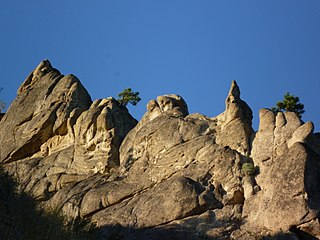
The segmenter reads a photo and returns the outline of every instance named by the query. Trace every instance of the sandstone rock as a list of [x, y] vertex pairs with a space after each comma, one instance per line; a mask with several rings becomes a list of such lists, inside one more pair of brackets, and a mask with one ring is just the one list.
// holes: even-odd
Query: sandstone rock
[[[73, 109], [78, 108], [83, 111], [89, 107], [91, 103], [91, 99], [87, 92], [76, 77], [72, 75], [62, 76], [57, 70], [53, 69], [48, 61], [42, 61], [35, 71], [35, 77], [29, 77], [18, 91], [19, 94], [10, 107], [1, 122], [0, 127], [0, 143], [1, 147], [0, 158], [0, 162], [10, 162], [30, 156], [39, 151], [42, 144], [55, 135], [55, 131], [59, 135], [59, 129], [63, 135], [63, 129], [66, 124], [66, 120], [69, 116]], [[57, 115], [58, 111], [62, 114]]]
[[[118, 150], [124, 137], [137, 123], [128, 112], [126, 108], [122, 108], [117, 101], [112, 98], [97, 100], [93, 103], [87, 92], [76, 77], [72, 75], [63, 76], [56, 70], [52, 68], [48, 60], [40, 63], [19, 89], [17, 98], [12, 104], [0, 125], [1, 147], [0, 156], [6, 170], [18, 179], [22, 189], [30, 193], [39, 200], [48, 201], [51, 208], [55, 208], [63, 202], [50, 199], [54, 196], [64, 194], [67, 187], [68, 192], [73, 192], [74, 183], [84, 182], [90, 187], [96, 180], [86, 181], [89, 177], [98, 173], [106, 172], [119, 165], [119, 157]], [[61, 209], [72, 217], [79, 215], [80, 202], [83, 199], [79, 198], [75, 203], [65, 202]], [[85, 194], [86, 188], [82, 187], [76, 192]], [[82, 184], [77, 184], [77, 189]], [[9, 138], [5, 136], [14, 136]]]
[[264, 163], [267, 163], [268, 160], [272, 160], [273, 155], [274, 141], [275, 118], [275, 114], [270, 110], [266, 109], [261, 109], [259, 113], [260, 118], [259, 131], [257, 132], [253, 141], [251, 155], [257, 165], [261, 166], [263, 162]]
[[[174, 104], [167, 103], [168, 108], [161, 107], [167, 111], [158, 111], [160, 115], [149, 118], [150, 114], [155, 114], [149, 111], [135, 128], [128, 133], [120, 148], [120, 172], [120, 176], [112, 181], [112, 176], [106, 182], [91, 189], [84, 195], [79, 214], [84, 217], [92, 216], [92, 220], [99, 226], [106, 228], [111, 225], [118, 224], [127, 228], [153, 227], [180, 218], [188, 217], [189, 212], [201, 213], [207, 209], [244, 203], [240, 166], [244, 156], [225, 146], [221, 146], [215, 143], [215, 136], [217, 128], [217, 122], [200, 114], [186, 115], [184, 104]], [[199, 189], [192, 194], [185, 190], [174, 190], [163, 200], [162, 195], [170, 190], [163, 186], [175, 186], [176, 179], [188, 179]], [[185, 205], [179, 205], [189, 201], [180, 199], [192, 197], [194, 203], [188, 203], [188, 210], [183, 210]], [[161, 212], [157, 213], [153, 206], [158, 206], [165, 203], [166, 208], [160, 208]], [[151, 105], [156, 107], [164, 103], [159, 104], [155, 101], [151, 101], [147, 106]], [[165, 97], [157, 97], [159, 101], [169, 98]], [[180, 214], [182, 213], [181, 217], [174, 212], [179, 209]], [[173, 201], [170, 196], [181, 200]], [[179, 198], [175, 195], [184, 192]], [[184, 187], [180, 184], [181, 180], [178, 180], [178, 186]]]
[[181, 111], [182, 115], [188, 115], [188, 108], [186, 103], [182, 97], [178, 95], [173, 94], [169, 94], [167, 95], [159, 96], [157, 99], [157, 101], [159, 105], [160, 110], [163, 112], [177, 108], [178, 111]]
[[36, 68], [36, 69], [32, 71], [23, 83], [18, 90], [18, 95], [21, 94], [21, 93], [31, 89], [32, 87], [38, 80], [49, 72], [53, 70], [53, 69], [49, 60], [43, 60]]
[[236, 82], [232, 80], [232, 84], [228, 95], [226, 101], [226, 108], [225, 112], [221, 114], [217, 117], [218, 123], [221, 129], [217, 134], [217, 143], [221, 145], [228, 146], [244, 155], [249, 155], [251, 148], [250, 144], [253, 131], [252, 126], [252, 111], [248, 105], [240, 98], [240, 90]]
[[296, 227], [296, 230], [297, 234], [301, 236], [301, 239], [320, 239], [320, 228], [319, 219], [315, 219], [317, 220], [311, 220], [310, 222], [304, 223]]
[[[320, 139], [319, 134], [313, 134], [312, 122], [303, 123], [294, 113], [275, 113], [266, 109], [260, 110], [260, 129], [255, 135], [251, 127], [252, 111], [240, 97], [240, 89], [234, 80], [226, 100], [226, 111], [216, 117], [210, 118], [199, 113], [189, 114], [187, 105], [182, 97], [174, 94], [160, 96], [148, 103], [146, 113], [139, 123], [113, 98], [98, 99], [93, 102], [79, 80], [73, 75], [63, 76], [45, 59], [29, 76], [18, 90], [18, 96], [0, 122], [0, 166], [19, 183], [18, 191], [30, 193], [44, 209], [57, 211], [65, 215], [70, 225], [82, 218], [87, 222], [96, 224], [103, 239], [262, 239], [295, 239], [302, 234], [317, 236], [319, 227], [317, 216], [320, 209]], [[244, 163], [254, 163], [256, 171], [246, 175], [242, 167]]]
[[172, 116], [180, 117], [178, 116], [184, 117], [188, 115], [189, 114], [187, 105], [185, 101], [181, 96], [174, 94], [166, 94], [168, 95], [158, 96], [157, 100], [152, 99], [148, 102], [147, 107], [147, 112], [142, 118], [138, 126], [142, 126], [143, 125], [147, 122], [152, 120], [160, 115], [165, 112], [169, 112]]
[[126, 110], [122, 109], [117, 101], [112, 98], [101, 100], [99, 104], [95, 107], [95, 103], [86, 111], [80, 115], [74, 127], [75, 143], [75, 151], [74, 155], [75, 159], [68, 170], [69, 174], [81, 173], [82, 174], [94, 173], [108, 171], [112, 168], [119, 166], [119, 148], [122, 141], [128, 132], [137, 124], [136, 120], [131, 117]]
[[289, 148], [295, 144], [293, 143], [300, 142], [305, 142], [308, 137], [313, 133], [314, 127], [312, 122], [307, 122], [299, 127], [293, 132], [292, 137], [292, 138], [288, 140], [288, 148]]
[[266, 175], [276, 159], [287, 153], [290, 147], [297, 142], [306, 142], [309, 136], [312, 135], [313, 129], [313, 125], [310, 121], [302, 125], [302, 124], [298, 116], [292, 112], [286, 112], [284, 113], [280, 112], [275, 115], [271, 110], [263, 109], [260, 112], [260, 122], [259, 131], [257, 132], [252, 144], [252, 149], [251, 156], [256, 166], [258, 166], [260, 170], [260, 174], [256, 178], [258, 185], [263, 186], [263, 182], [268, 179]]
[[[121, 146], [120, 153], [120, 160], [123, 176], [117, 181], [107, 182], [103, 185], [90, 190], [84, 197], [81, 208], [81, 215], [85, 216], [111, 206], [111, 209], [116, 208], [123, 203], [122, 201], [137, 195], [137, 202], [141, 192], [153, 191], [154, 185], [166, 181], [170, 181], [172, 176], [186, 177], [197, 181], [204, 189], [198, 197], [200, 206], [213, 207], [221, 206], [222, 202], [229, 204], [236, 204], [243, 201], [243, 195], [242, 186], [240, 178], [240, 162], [241, 156], [231, 149], [217, 145], [214, 141], [214, 132], [215, 122], [205, 117], [200, 118], [199, 115], [190, 115], [184, 118], [180, 117], [173, 117], [169, 111], [148, 122], [133, 129], [126, 137]], [[123, 213], [121, 215], [128, 219], [131, 217], [127, 214]], [[216, 193], [212, 190], [216, 188]]]
[[244, 216], [247, 222], [254, 228], [258, 229], [264, 227], [275, 232], [280, 231], [288, 231], [291, 226], [298, 225], [316, 218], [320, 205], [320, 193], [317, 188], [320, 183], [320, 160], [319, 156], [312, 154], [302, 143], [295, 143], [289, 150], [287, 154], [283, 155], [275, 160], [268, 171], [264, 174], [265, 180], [260, 185], [262, 190], [245, 201], [244, 206]]
[[[204, 191], [203, 187], [198, 183], [188, 178], [179, 177], [177, 178], [172, 178], [159, 184], [150, 190], [128, 199], [127, 199], [119, 204], [112, 206], [93, 215], [92, 220], [96, 223], [98, 227], [111, 224], [120, 224], [123, 226], [140, 228], [143, 227], [149, 227], [154, 226], [201, 212], [201, 208], [198, 197], [202, 191]], [[154, 206], [158, 206], [155, 209]]]
[[228, 232], [238, 228], [238, 225], [240, 222], [241, 211], [238, 205], [234, 206], [227, 206], [222, 209], [209, 210], [199, 215], [191, 216], [180, 220], [176, 220], [166, 224], [153, 228], [148, 229], [142, 233], [139, 232], [130, 237], [133, 239], [139, 234], [142, 238], [141, 239], [159, 240], [162, 239], [184, 239], [188, 240], [199, 239], [230, 239]]

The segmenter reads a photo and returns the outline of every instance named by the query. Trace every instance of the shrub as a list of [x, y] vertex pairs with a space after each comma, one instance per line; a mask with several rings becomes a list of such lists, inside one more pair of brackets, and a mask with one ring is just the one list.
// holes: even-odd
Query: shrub
[[253, 175], [255, 172], [255, 168], [253, 163], [247, 163], [249, 162], [245, 163], [242, 165], [242, 172], [246, 175]]

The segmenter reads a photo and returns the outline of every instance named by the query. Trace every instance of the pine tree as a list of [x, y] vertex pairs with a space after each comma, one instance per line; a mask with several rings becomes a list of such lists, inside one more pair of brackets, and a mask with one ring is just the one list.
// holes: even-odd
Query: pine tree
[[135, 106], [141, 99], [138, 95], [139, 95], [139, 92], [132, 92], [132, 89], [130, 88], [126, 88], [128, 89], [124, 89], [121, 93], [118, 94], [119, 97], [118, 102], [121, 104], [119, 105], [125, 106], [129, 103]]
[[301, 120], [302, 115], [305, 111], [304, 108], [304, 104], [300, 103], [300, 98], [293, 95], [292, 95], [288, 92], [284, 95], [284, 97], [283, 101], [281, 101], [277, 102], [276, 107], [272, 107], [271, 110], [275, 112], [280, 112], [284, 111], [289, 112], [295, 112]]
[[[0, 114], [4, 108], [5, 109], [6, 106], [4, 102], [0, 99]], [[3, 89], [4, 88], [0, 88], [0, 93]]]

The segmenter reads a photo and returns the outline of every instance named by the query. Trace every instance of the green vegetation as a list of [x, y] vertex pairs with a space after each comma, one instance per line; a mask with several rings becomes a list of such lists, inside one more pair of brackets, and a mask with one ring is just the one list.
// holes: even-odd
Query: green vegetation
[[132, 89], [130, 88], [126, 88], [128, 89], [124, 89], [121, 93], [118, 94], [119, 97], [118, 102], [119, 102], [121, 106], [125, 106], [129, 103], [135, 106], [141, 99], [139, 96], [139, 92], [132, 92]]
[[300, 103], [300, 98], [293, 95], [291, 95], [288, 91], [284, 96], [284, 97], [283, 101], [281, 101], [277, 102], [276, 107], [272, 107], [271, 110], [275, 112], [287, 111], [294, 112], [297, 114], [300, 119], [301, 119], [302, 115], [305, 111], [304, 110], [304, 104]]
[[249, 162], [245, 163], [242, 165], [242, 172], [246, 175], [254, 175], [255, 171], [255, 168], [253, 163], [247, 163]]
[[[6, 106], [4, 102], [0, 99], [0, 114], [4, 108], [5, 109]], [[0, 93], [3, 89], [4, 88], [0, 88]]]

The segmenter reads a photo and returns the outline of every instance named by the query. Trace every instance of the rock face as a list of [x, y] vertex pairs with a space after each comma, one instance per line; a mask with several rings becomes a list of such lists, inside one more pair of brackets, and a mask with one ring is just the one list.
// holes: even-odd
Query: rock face
[[[234, 80], [226, 100], [226, 111], [216, 117], [210, 118], [200, 114], [190, 114], [185, 100], [180, 96], [173, 94], [160, 96], [147, 104], [147, 111], [139, 123], [113, 97], [93, 101], [76, 76], [71, 75], [63, 76], [45, 59], [29, 76], [18, 90], [18, 96], [0, 122], [0, 157], [1, 167], [18, 181], [20, 190], [31, 194], [44, 209], [62, 212], [70, 222], [81, 218], [95, 225], [103, 239], [258, 239], [264, 236], [284, 233], [286, 239], [295, 239], [303, 233], [315, 237], [319, 235], [320, 186], [320, 134], [313, 134], [312, 122], [303, 123], [294, 113], [274, 113], [266, 109], [260, 110], [260, 130], [255, 134], [251, 126], [252, 110], [240, 97], [240, 89]], [[255, 164], [255, 170], [250, 172], [245, 167]]]
[[[20, 180], [21, 188], [30, 193], [39, 200], [51, 202], [52, 197], [84, 180], [99, 173], [107, 173], [112, 168], [119, 165], [119, 154], [118, 150], [124, 137], [138, 123], [131, 116], [126, 109], [121, 108], [118, 102], [112, 98], [96, 100], [92, 103], [91, 98], [78, 79], [72, 75], [63, 76], [56, 70], [52, 68], [48, 60], [40, 63], [38, 67], [32, 72], [19, 89], [17, 97], [8, 110], [0, 124], [0, 143], [1, 147], [0, 158], [4, 168]], [[78, 216], [77, 206], [73, 206], [74, 210], [68, 210], [72, 216]]]
[[264, 227], [276, 231], [287, 231], [293, 226], [297, 226], [314, 221], [318, 217], [320, 206], [320, 178], [319, 174], [320, 168], [320, 158], [309, 140], [313, 132], [313, 126], [312, 122], [302, 123], [295, 113], [279, 113], [276, 115], [271, 111], [263, 108], [260, 112], [260, 127], [253, 142], [252, 157], [255, 165], [259, 167], [260, 172], [255, 179], [257, 184], [261, 190], [247, 199], [244, 204], [244, 216], [251, 226], [258, 229]]
[[229, 146], [233, 149], [244, 155], [250, 155], [250, 150], [251, 138], [253, 133], [252, 124], [252, 111], [248, 105], [240, 98], [240, 90], [236, 82], [232, 80], [232, 85], [226, 100], [226, 111], [217, 117], [218, 121], [218, 125], [220, 126], [220, 130], [217, 135], [217, 143], [221, 145]]

